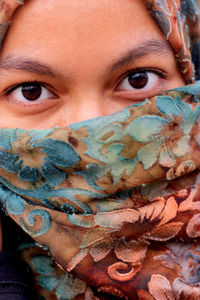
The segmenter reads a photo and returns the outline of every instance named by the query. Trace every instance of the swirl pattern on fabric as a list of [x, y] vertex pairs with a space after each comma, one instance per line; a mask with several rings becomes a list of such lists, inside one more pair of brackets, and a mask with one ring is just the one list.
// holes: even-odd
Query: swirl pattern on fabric
[[[200, 82], [193, 85], [169, 91], [112, 115], [78, 123], [65, 128], [57, 128], [45, 130], [0, 129], [0, 190], [2, 207], [21, 227], [39, 243], [48, 248], [54, 258], [66, 271], [71, 272], [89, 285], [97, 287], [99, 291], [109, 293], [134, 300], [137, 294], [140, 299], [147, 299], [161, 293], [170, 293], [176, 299], [182, 299], [178, 295], [181, 286], [183, 291], [181, 295], [187, 295], [187, 290], [199, 296], [199, 270], [200, 254], [199, 241], [200, 233], [199, 170], [200, 130], [199, 126], [200, 110], [199, 102]], [[62, 247], [55, 245], [53, 236], [58, 232]], [[193, 86], [193, 93], [187, 93]], [[160, 284], [158, 288], [157, 280]]]
[[[168, 91], [111, 115], [73, 124], [68, 127], [43, 130], [0, 129], [0, 202], [2, 210], [10, 217], [29, 235], [33, 238], [32, 243], [20, 245], [24, 259], [29, 263], [35, 274], [35, 282], [40, 299], [62, 300], [93, 299], [110, 299], [110, 295], [126, 299], [155, 300], [170, 299], [174, 300], [199, 299], [200, 291], [200, 162], [199, 158], [200, 144], [200, 81], [189, 85]], [[190, 37], [192, 49], [199, 49], [198, 12], [198, 2], [191, 0], [144, 0], [145, 5], [159, 26], [172, 47], [181, 71], [187, 83], [193, 81], [193, 66], [188, 41]], [[0, 5], [0, 33], [2, 41], [11, 17], [15, 10], [23, 2], [11, 0], [1, 0]], [[197, 67], [195, 70], [198, 77], [199, 54], [192, 55]]]

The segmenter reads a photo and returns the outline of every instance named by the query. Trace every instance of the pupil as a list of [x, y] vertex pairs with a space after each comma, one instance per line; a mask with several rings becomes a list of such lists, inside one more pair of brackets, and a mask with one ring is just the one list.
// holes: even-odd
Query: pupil
[[148, 74], [147, 76], [146, 72], [142, 72], [140, 73], [136, 73], [132, 75], [129, 76], [128, 80], [131, 86], [136, 89], [140, 89], [145, 87], [148, 82]]
[[31, 85], [23, 86], [22, 89], [22, 93], [25, 98], [30, 101], [33, 101], [39, 98], [42, 92], [42, 90], [41, 86], [34, 84], [36, 85]]

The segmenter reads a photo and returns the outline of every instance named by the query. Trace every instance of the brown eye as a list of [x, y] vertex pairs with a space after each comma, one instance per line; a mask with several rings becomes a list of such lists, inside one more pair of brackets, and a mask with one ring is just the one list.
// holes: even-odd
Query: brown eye
[[24, 83], [20, 85], [19, 84], [16, 88], [12, 88], [12, 90], [11, 91], [7, 93], [13, 100], [21, 102], [34, 102], [43, 100], [48, 99], [56, 98], [56, 95], [50, 91], [45, 87], [39, 83], [35, 82], [32, 82], [28, 83]]
[[156, 87], [158, 84], [161, 77], [162, 79], [162, 76], [152, 71], [137, 71], [129, 73], [129, 75], [124, 78], [118, 86], [117, 89], [117, 91], [125, 91], [140, 92], [140, 89], [142, 93], [143, 92], [149, 91]]
[[22, 86], [21, 91], [21, 92], [24, 97], [25, 98], [30, 101], [32, 101], [36, 100], [40, 97], [42, 93], [42, 89], [40, 85], [36, 84], [32, 85]]
[[140, 73], [136, 73], [132, 75], [129, 75], [128, 77], [128, 81], [133, 88], [138, 89], [144, 88], [147, 85], [148, 81], [148, 76], [146, 72], [142, 72]]

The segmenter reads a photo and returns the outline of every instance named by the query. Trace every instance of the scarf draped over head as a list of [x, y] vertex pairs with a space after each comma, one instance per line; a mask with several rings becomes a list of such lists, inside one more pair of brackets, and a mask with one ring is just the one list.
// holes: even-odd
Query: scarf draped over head
[[[19, 246], [23, 257], [30, 265], [35, 275], [35, 286], [42, 299], [64, 300], [81, 299], [110, 299], [111, 295], [126, 299], [155, 300], [169, 300], [200, 299], [200, 132], [200, 82], [194, 82], [194, 74], [198, 80], [200, 73], [200, 43], [198, 2], [194, 0], [144, 0], [145, 6], [160, 28], [172, 47], [177, 63], [186, 83], [193, 83], [183, 87], [163, 92], [162, 94], [108, 116], [102, 117], [60, 128], [41, 130], [0, 129], [0, 203], [2, 210], [18, 224], [32, 239], [30, 243], [24, 243]], [[0, 0], [0, 32], [2, 41], [13, 12], [22, 2], [14, 0]]]

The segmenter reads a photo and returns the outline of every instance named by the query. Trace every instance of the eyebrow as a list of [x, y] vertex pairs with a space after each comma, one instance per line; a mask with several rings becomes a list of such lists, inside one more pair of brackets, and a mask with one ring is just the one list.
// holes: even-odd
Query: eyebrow
[[52, 68], [45, 64], [25, 57], [18, 57], [11, 55], [9, 55], [4, 59], [0, 61], [0, 69], [7, 70], [18, 70], [36, 74], [50, 76], [54, 78], [63, 77], [63, 76]]
[[[139, 46], [130, 50], [124, 54], [118, 59], [115, 61], [108, 67], [107, 72], [112, 72], [131, 63], [133, 63], [137, 60], [148, 55], [152, 54], [156, 54], [162, 56], [168, 54], [173, 51], [170, 45], [167, 41], [163, 40], [159, 40], [151, 39], [153, 40], [148, 40]], [[55, 78], [64, 78], [64, 76], [49, 66], [45, 64], [29, 58], [25, 57], [19, 57], [12, 55], [8, 55], [6, 58], [0, 61], [0, 69], [7, 70], [12, 70], [17, 71], [15, 70], [23, 71], [40, 75], [44, 75], [49, 76]]]
[[110, 67], [109, 66], [108, 71], [114, 71], [131, 63], [133, 63], [137, 60], [144, 57], [152, 54], [156, 54], [160, 56], [166, 56], [166, 54], [173, 53], [173, 51], [170, 44], [165, 40], [161, 40], [151, 39], [153, 40], [148, 40], [144, 42], [144, 43], [137, 47], [132, 49], [124, 54], [121, 58], [112, 63]]

